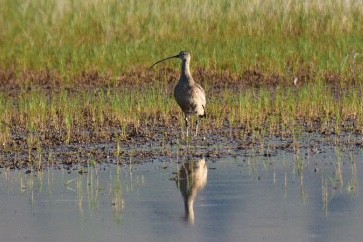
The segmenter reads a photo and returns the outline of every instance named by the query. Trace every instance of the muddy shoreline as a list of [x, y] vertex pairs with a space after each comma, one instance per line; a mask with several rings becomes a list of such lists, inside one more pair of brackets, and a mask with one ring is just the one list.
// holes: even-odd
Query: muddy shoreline
[[[157, 161], [167, 162], [193, 156], [205, 157], [212, 160], [224, 157], [237, 156], [241, 154], [247, 154], [253, 156], [271, 156], [280, 150], [297, 153], [304, 149], [306, 153], [313, 153], [320, 150], [327, 145], [339, 146], [344, 149], [361, 148], [363, 144], [362, 132], [354, 119], [342, 121], [339, 133], [336, 133], [334, 119], [328, 125], [325, 120], [317, 119], [312, 121], [296, 120], [293, 132], [282, 127], [266, 132], [266, 127], [255, 128], [252, 132], [243, 125], [230, 125], [228, 119], [224, 120], [222, 125], [213, 123], [213, 117], [209, 117], [211, 127], [202, 126], [201, 135], [186, 142], [183, 136], [180, 115], [175, 115], [168, 117], [168, 121], [157, 115], [153, 117], [140, 117], [141, 123], [137, 125], [127, 124], [126, 128], [119, 123], [107, 119], [103, 121], [102, 126], [93, 125], [91, 115], [85, 112], [81, 114], [86, 122], [80, 126], [72, 127], [71, 136], [67, 138], [67, 131], [65, 126], [57, 127], [47, 124], [39, 130], [32, 131], [14, 122], [0, 124], [10, 133], [10, 138], [0, 145], [0, 167], [14, 169], [43, 169], [49, 166], [62, 166], [68, 169], [75, 166], [96, 163], [113, 163], [117, 164], [138, 163]], [[155, 85], [171, 94], [180, 73], [172, 69], [161, 69], [153, 72], [147, 71], [132, 71], [115, 78], [95, 72], [82, 73], [74, 76], [71, 82], [64, 81], [58, 74], [50, 71], [30, 72], [17, 73], [11, 70], [0, 70], [0, 93], [10, 100], [21, 93], [42, 92], [50, 99], [56, 94], [64, 90], [71, 95], [87, 91], [97, 96], [97, 92], [124, 90], [142, 91], [150, 86]], [[299, 83], [295, 87], [290, 77], [286, 77], [275, 74], [264, 74], [255, 70], [246, 71], [239, 75], [226, 72], [216, 72], [197, 69], [193, 74], [207, 90], [210, 98], [226, 91], [236, 93], [247, 88], [258, 88], [263, 87], [271, 90], [290, 87], [297, 88], [313, 81], [316, 76], [313, 72], [301, 70], [298, 74]], [[324, 80], [339, 97], [345, 90], [339, 87], [344, 81], [342, 77], [334, 74], [328, 74]], [[353, 89], [356, 81], [350, 80]]]
[[74, 140], [67, 144], [58, 139], [48, 140], [43, 140], [37, 144], [28, 145], [26, 137], [18, 134], [13, 143], [2, 145], [0, 151], [0, 168], [19, 169], [31, 169], [35, 170], [44, 169], [50, 166], [69, 169], [80, 169], [85, 166], [100, 163], [125, 164], [138, 164], [148, 162], [179, 162], [192, 157], [204, 157], [212, 161], [225, 157], [252, 156], [263, 156], [268, 157], [276, 155], [280, 151], [289, 152], [299, 155], [308, 156], [323, 152], [326, 147], [337, 147], [342, 150], [355, 150], [363, 147], [363, 136], [357, 133], [345, 132], [340, 134], [306, 131], [293, 135], [269, 135], [259, 136], [255, 134], [240, 136], [241, 129], [225, 127], [216, 130], [210, 129], [202, 130], [199, 137], [191, 137], [189, 141], [179, 137], [181, 131], [179, 125], [169, 127], [156, 126], [152, 128], [148, 127], [147, 131], [142, 127], [136, 132], [130, 132], [125, 139], [118, 139], [112, 130], [102, 131], [103, 136], [93, 136], [90, 132], [87, 139]]

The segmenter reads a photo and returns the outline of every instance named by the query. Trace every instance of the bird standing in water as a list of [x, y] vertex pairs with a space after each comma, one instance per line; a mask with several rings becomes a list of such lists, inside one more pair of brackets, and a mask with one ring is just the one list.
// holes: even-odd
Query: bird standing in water
[[174, 89], [174, 96], [176, 101], [185, 115], [186, 135], [188, 138], [189, 134], [189, 120], [191, 115], [197, 115], [196, 128], [195, 137], [198, 133], [199, 118], [206, 117], [206, 97], [205, 92], [201, 86], [194, 81], [190, 72], [190, 64], [191, 56], [189, 52], [185, 51], [182, 51], [177, 55], [165, 58], [153, 64], [150, 68], [159, 63], [168, 59], [174, 58], [178, 58], [182, 60], [182, 68], [180, 78], [177, 84]]

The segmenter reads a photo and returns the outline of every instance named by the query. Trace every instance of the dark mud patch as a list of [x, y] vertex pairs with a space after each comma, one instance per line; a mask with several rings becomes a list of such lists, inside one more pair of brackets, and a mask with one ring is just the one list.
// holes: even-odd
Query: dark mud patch
[[[66, 90], [75, 92], [79, 91], [110, 88], [115, 89], [124, 89], [141, 90], [155, 86], [159, 86], [166, 87], [172, 90], [180, 75], [179, 70], [170, 68], [156, 69], [141, 68], [137, 70], [131, 70], [116, 76], [110, 73], [102, 73], [98, 71], [85, 71], [66, 77], [54, 71], [48, 69], [39, 71], [34, 71], [28, 70], [19, 72], [14, 69], [0, 69], [0, 91], [10, 95], [16, 95], [17, 92], [23, 91], [40, 90], [50, 94], [62, 90]], [[290, 87], [294, 86], [301, 87], [320, 79], [334, 90], [346, 89], [348, 85], [353, 88], [360, 83], [358, 78], [354, 77], [348, 78], [339, 73], [330, 72], [320, 76], [310, 68], [303, 68], [289, 72], [289, 74], [273, 73], [265, 73], [257, 69], [251, 69], [245, 70], [239, 73], [235, 73], [228, 71], [217, 71], [198, 68], [193, 70], [193, 77], [201, 84], [208, 87], [209, 93], [218, 93], [227, 89], [238, 91], [250, 88], [269, 88], [273, 89]]]
[[[260, 135], [256, 133], [247, 134], [243, 127], [232, 128], [227, 125], [218, 129], [202, 128], [200, 135], [196, 137], [191, 137], [187, 140], [181, 136], [181, 128], [177, 125], [165, 126], [156, 124], [134, 128], [130, 125], [128, 134], [122, 138], [120, 127], [115, 126], [97, 130], [80, 130], [72, 135], [72, 139], [67, 142], [63, 132], [49, 130], [44, 133], [30, 134], [24, 131], [19, 131], [13, 134], [13, 141], [0, 145], [0, 167], [14, 169], [30, 168], [37, 169], [43, 169], [49, 167], [64, 167], [70, 170], [74, 167], [79, 167], [99, 163], [122, 164], [138, 164], [148, 162], [166, 162], [182, 160], [186, 158], [197, 157], [205, 157], [212, 161], [227, 157], [237, 157], [242, 155], [246, 157], [269, 157], [274, 156], [280, 151], [290, 152], [299, 155], [310, 156], [324, 151], [325, 147], [335, 146], [343, 150], [353, 150], [363, 148], [363, 136], [357, 133], [350, 132], [338, 134], [331, 132], [314, 132], [308, 129], [298, 134], [278, 134]], [[33, 136], [34, 143], [29, 143], [29, 135]]]

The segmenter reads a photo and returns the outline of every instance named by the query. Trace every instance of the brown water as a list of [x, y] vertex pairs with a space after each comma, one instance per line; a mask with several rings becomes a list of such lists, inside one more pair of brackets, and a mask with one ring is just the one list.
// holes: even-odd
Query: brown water
[[[25, 174], [24, 170], [10, 171], [2, 170], [0, 176], [0, 241], [183, 241], [360, 241], [363, 236], [363, 209], [362, 182], [363, 156], [360, 149], [342, 151], [333, 147], [327, 147], [323, 150], [302, 150], [299, 156], [281, 151], [271, 157], [246, 154], [232, 158], [213, 161], [206, 159], [205, 164], [197, 159], [190, 160], [182, 158], [168, 162], [151, 162], [141, 165], [121, 166], [109, 165], [99, 165], [87, 168], [83, 174], [79, 174], [76, 169], [71, 171], [51, 169], [40, 173]], [[185, 161], [195, 161], [193, 168], [186, 175], [181, 174], [178, 180], [173, 179]], [[184, 197], [187, 205], [188, 215], [185, 211]]]

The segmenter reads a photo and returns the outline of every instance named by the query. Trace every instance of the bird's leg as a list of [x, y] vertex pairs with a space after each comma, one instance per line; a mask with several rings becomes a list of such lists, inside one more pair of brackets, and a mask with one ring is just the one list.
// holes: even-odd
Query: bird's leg
[[189, 133], [189, 127], [188, 116], [185, 116], [186, 131], [186, 136], [188, 139]]

